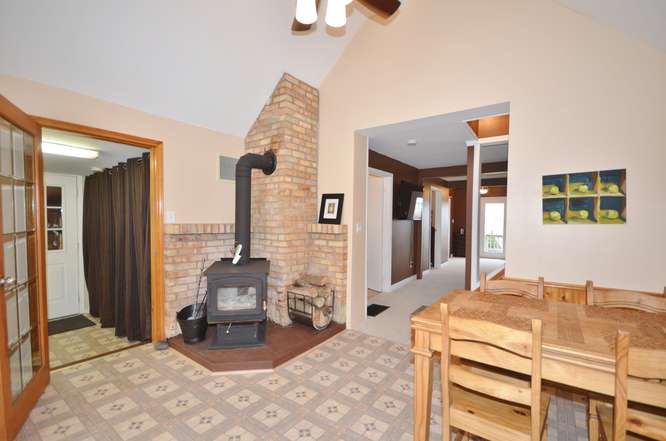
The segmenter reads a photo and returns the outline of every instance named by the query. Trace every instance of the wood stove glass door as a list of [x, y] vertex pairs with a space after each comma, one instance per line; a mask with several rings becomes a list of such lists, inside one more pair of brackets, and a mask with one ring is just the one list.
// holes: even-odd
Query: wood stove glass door
[[255, 309], [257, 305], [257, 290], [255, 285], [246, 286], [225, 286], [218, 287], [217, 292], [217, 306], [219, 311], [224, 312], [251, 310]]

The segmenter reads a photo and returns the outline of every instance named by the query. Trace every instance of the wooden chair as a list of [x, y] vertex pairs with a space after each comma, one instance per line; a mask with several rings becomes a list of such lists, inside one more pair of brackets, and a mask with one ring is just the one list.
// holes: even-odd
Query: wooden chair
[[[608, 289], [600, 290], [595, 289], [592, 281], [587, 281], [585, 286], [586, 294], [586, 303], [591, 306], [596, 306], [610, 308], [619, 308], [637, 310], [652, 313], [662, 313], [666, 314], [666, 287], [662, 295], [643, 292], [623, 290], [612, 290]], [[598, 414], [597, 410], [602, 406], [608, 406], [608, 403], [592, 398], [589, 399], [589, 437], [591, 441], [597, 441], [599, 438], [599, 427]]]
[[616, 336], [615, 343], [616, 353], [614, 406], [603, 402], [594, 402], [595, 406], [593, 412], [598, 415], [601, 431], [605, 439], [615, 441], [655, 439], [656, 440], [666, 440], [666, 412], [662, 409], [650, 409], [645, 407], [638, 409], [628, 407], [628, 402], [631, 398], [632, 387], [637, 387], [642, 384], [651, 388], [653, 394], [666, 395], [666, 351], [637, 348], [630, 348], [630, 335], [623, 331], [619, 331]]
[[483, 271], [480, 275], [480, 293], [498, 294], [511, 295], [535, 299], [544, 299], [544, 278], [540, 276], [536, 284], [528, 282], [517, 281], [500, 279], [501, 280], [487, 280], [487, 275]]
[[443, 441], [450, 441], [452, 427], [459, 431], [459, 438], [465, 439], [469, 435], [496, 441], [536, 441], [546, 437], [545, 425], [551, 395], [541, 392], [541, 351], [542, 323], [538, 320], [531, 320], [532, 331], [521, 331], [485, 321], [450, 316], [447, 304], [441, 303], [442, 332], [441, 373], [442, 395], [442, 423]]
[[613, 290], [609, 289], [599, 290], [595, 289], [592, 281], [586, 281], [586, 296], [587, 304], [597, 306], [612, 308], [621, 308], [638, 310], [646, 312], [659, 313], [666, 313], [666, 287], [662, 294], [655, 294], [643, 292], [624, 290]]

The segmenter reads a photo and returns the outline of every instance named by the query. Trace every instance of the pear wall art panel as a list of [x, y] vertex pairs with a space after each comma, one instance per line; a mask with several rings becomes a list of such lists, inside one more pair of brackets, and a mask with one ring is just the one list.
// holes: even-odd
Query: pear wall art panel
[[543, 176], [542, 183], [542, 211], [544, 224], [625, 224], [627, 219], [626, 206], [626, 170], [622, 169], [601, 171], [561, 174]]

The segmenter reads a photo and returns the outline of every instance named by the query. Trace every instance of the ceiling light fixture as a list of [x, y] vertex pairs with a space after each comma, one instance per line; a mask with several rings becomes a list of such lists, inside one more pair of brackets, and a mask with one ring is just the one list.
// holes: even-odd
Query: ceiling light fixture
[[42, 153], [50, 154], [87, 159], [95, 159], [99, 156], [99, 152], [94, 150], [62, 144], [51, 142], [42, 142]]
[[317, 21], [317, 11], [316, 0], [297, 0], [295, 17], [298, 22], [307, 25], [311, 25]]
[[334, 28], [339, 28], [345, 26], [347, 21], [346, 14], [346, 0], [328, 0], [326, 15], [325, 20], [327, 25]]
[[410, 139], [407, 141], [407, 145], [410, 146], [415, 146], [417, 143], [416, 139]]
[[487, 187], [482, 187], [480, 190], [480, 194], [482, 195], [486, 195], [489, 191]]

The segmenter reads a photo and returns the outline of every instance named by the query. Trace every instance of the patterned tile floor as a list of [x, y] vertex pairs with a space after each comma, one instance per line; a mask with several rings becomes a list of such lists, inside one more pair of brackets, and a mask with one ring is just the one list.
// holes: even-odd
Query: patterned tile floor
[[130, 346], [137, 344], [137, 342], [131, 342], [124, 338], [115, 336], [115, 328], [102, 328], [99, 319], [86, 314], [86, 317], [97, 324], [94, 326], [88, 327], [49, 336], [49, 353], [51, 366], [55, 368], [61, 366], [74, 362], [107, 353]]
[[[44, 441], [135, 440], [287, 441], [334, 440], [411, 441], [413, 371], [407, 347], [353, 331], [345, 331], [317, 348], [271, 372], [237, 375], [213, 374], [172, 350], [158, 352], [148, 344], [53, 372], [52, 382], [32, 413], [19, 435], [18, 440], [40, 440]], [[554, 441], [577, 441], [586, 439], [585, 405], [559, 394], [554, 400], [549, 417], [549, 440]], [[435, 392], [432, 421], [432, 440], [441, 437], [439, 393]]]

